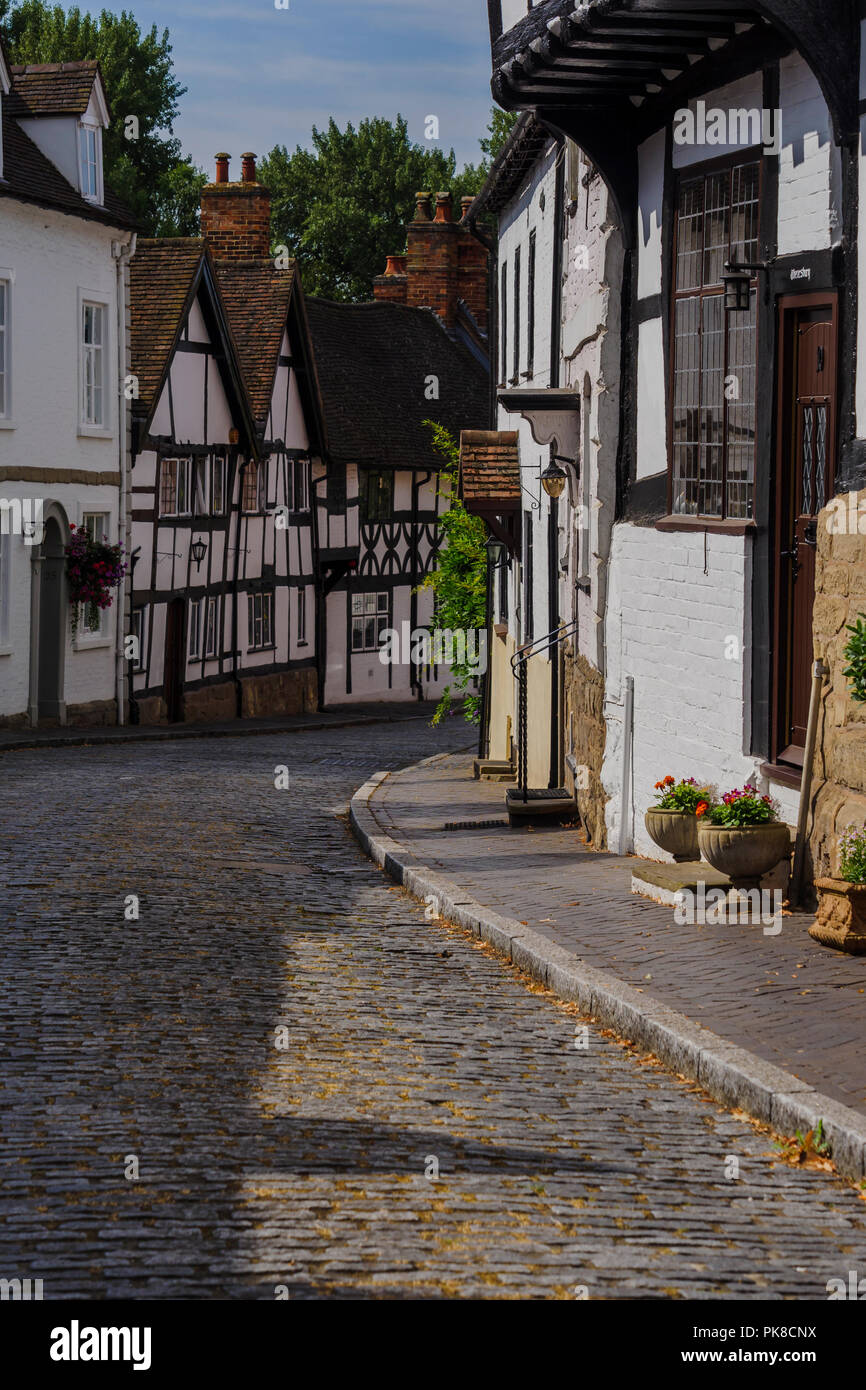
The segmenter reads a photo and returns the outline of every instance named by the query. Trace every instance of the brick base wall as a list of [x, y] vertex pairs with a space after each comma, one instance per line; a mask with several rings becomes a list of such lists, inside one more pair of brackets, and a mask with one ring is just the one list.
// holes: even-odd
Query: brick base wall
[[[832, 534], [828, 528], [832, 513], [825, 510], [819, 518], [815, 605], [813, 615], [814, 652], [830, 669], [830, 677], [824, 688], [818, 729], [812, 800], [814, 814], [809, 837], [809, 867], [815, 877], [838, 875], [837, 837], [851, 824], [862, 828], [866, 822], [866, 706], [854, 702], [844, 670], [848, 663], [842, 654], [849, 639], [847, 625], [866, 612], [866, 534]], [[841, 499], [845, 509], [841, 515], [848, 531], [861, 524], [866, 531], [866, 491]]]
[[602, 783], [602, 775], [606, 738], [604, 714], [604, 679], [582, 654], [566, 653], [565, 714], [574, 758], [579, 770], [577, 779], [567, 768], [566, 779], [569, 790], [574, 790], [583, 825], [595, 849], [607, 850], [606, 809], [608, 798]]

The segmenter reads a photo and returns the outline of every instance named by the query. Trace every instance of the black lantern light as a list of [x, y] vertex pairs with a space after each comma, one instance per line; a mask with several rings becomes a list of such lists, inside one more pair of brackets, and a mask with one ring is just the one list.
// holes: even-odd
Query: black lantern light
[[486, 547], [489, 563], [492, 569], [498, 568], [505, 558], [506, 547], [502, 541], [491, 532], [486, 543]]
[[207, 549], [207, 545], [204, 540], [198, 539], [191, 544], [191, 554], [198, 570], [203, 562]]
[[745, 312], [749, 310], [751, 299], [751, 279], [750, 268], [728, 263], [725, 267], [722, 279], [725, 293], [725, 311], [730, 312]]
[[567, 475], [553, 457], [547, 467], [541, 474], [541, 483], [547, 495], [553, 499], [558, 499], [563, 493], [567, 479]]

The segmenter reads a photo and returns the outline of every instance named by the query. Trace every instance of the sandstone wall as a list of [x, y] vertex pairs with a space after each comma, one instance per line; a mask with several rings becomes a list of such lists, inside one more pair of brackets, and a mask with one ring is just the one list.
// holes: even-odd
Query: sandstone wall
[[837, 500], [837, 511], [826, 509], [819, 518], [815, 606], [813, 620], [815, 653], [830, 669], [830, 677], [824, 687], [815, 760], [812, 799], [814, 813], [808, 840], [813, 877], [838, 874], [837, 838], [851, 823], [861, 827], [866, 823], [866, 706], [854, 702], [843, 670], [848, 664], [842, 653], [850, 637], [846, 629], [861, 614], [866, 614], [866, 491]]

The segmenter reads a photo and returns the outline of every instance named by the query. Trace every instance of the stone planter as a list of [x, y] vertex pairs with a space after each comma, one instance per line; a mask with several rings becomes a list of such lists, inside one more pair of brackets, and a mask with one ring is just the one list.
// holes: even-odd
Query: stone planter
[[778, 822], [741, 828], [717, 826], [701, 821], [698, 832], [698, 841], [701, 854], [706, 861], [729, 878], [736, 889], [746, 891], [759, 888], [761, 878], [790, 854], [790, 832], [784, 823]]
[[815, 886], [819, 894], [819, 903], [816, 922], [809, 930], [809, 935], [822, 944], [852, 954], [866, 954], [866, 885], [856, 885], [841, 879], [816, 879]]
[[677, 863], [698, 861], [699, 857], [698, 836], [698, 822], [695, 815], [684, 811], [650, 808], [645, 815], [645, 825], [648, 833], [657, 846], [672, 855]]

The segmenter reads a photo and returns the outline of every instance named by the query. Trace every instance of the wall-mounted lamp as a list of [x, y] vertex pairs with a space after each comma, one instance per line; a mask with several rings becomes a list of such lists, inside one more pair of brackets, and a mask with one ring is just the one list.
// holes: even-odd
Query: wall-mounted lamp
[[744, 264], [733, 262], [726, 262], [722, 279], [725, 295], [724, 305], [726, 312], [746, 312], [750, 309], [751, 297], [751, 281], [760, 272], [768, 272], [775, 261], [771, 260], [754, 263]]
[[567, 474], [559, 465], [554, 455], [551, 459], [547, 467], [541, 474], [541, 483], [547, 495], [553, 499], [558, 499], [563, 493], [567, 480]]
[[195, 562], [197, 571], [199, 569], [207, 552], [207, 544], [203, 539], [198, 539], [192, 543], [190, 550], [192, 557]]
[[486, 543], [486, 547], [489, 563], [491, 568], [495, 569], [503, 562], [506, 557], [506, 547], [504, 543], [491, 532]]

